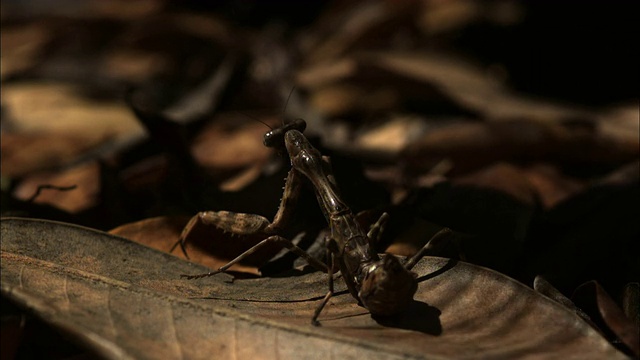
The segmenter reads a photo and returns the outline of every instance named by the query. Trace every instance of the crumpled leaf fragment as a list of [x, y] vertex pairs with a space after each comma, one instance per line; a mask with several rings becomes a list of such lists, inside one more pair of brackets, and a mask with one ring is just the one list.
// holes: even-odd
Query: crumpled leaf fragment
[[640, 333], [638, 328], [634, 323], [632, 319], [626, 317], [624, 312], [608, 294], [597, 281], [589, 281], [576, 289], [572, 296], [573, 302], [590, 315], [594, 322], [597, 323], [607, 336], [616, 342], [621, 342], [626, 351], [636, 357], [640, 357]]

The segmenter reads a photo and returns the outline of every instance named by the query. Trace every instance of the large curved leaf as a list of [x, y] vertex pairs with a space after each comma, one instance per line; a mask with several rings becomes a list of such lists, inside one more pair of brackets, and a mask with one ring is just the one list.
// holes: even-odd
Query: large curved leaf
[[2, 293], [34, 312], [40, 317], [72, 335], [106, 358], [331, 358], [453, 358], [457, 359], [542, 357], [547, 358], [613, 359], [624, 358], [595, 331], [573, 313], [519, 283], [496, 272], [461, 262], [432, 257], [423, 259], [416, 268], [421, 280], [416, 300], [407, 313], [394, 319], [374, 319], [341, 287], [321, 316], [322, 327], [311, 327], [310, 319], [319, 299], [326, 291], [326, 275], [318, 273], [285, 277], [229, 281], [229, 276], [221, 275], [196, 281], [180, 280], [179, 274], [204, 272], [206, 268], [106, 233], [67, 224], [25, 219], [2, 219]]

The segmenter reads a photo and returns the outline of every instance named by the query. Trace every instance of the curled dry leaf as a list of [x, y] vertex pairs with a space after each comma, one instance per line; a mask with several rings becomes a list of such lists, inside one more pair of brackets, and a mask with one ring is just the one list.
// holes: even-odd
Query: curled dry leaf
[[547, 209], [551, 208], [574, 195], [584, 190], [587, 187], [585, 181], [565, 175], [555, 166], [544, 164], [537, 164], [523, 169], [523, 174], [534, 189], [537, 196], [543, 208]]
[[426, 124], [418, 118], [414, 117], [404, 117], [398, 116], [393, 118], [381, 125], [371, 129], [357, 139], [358, 146], [363, 149], [380, 150], [395, 154], [405, 147], [416, 137], [416, 134], [421, 134], [425, 132]]
[[512, 93], [498, 80], [492, 77], [484, 70], [461, 60], [439, 54], [394, 52], [385, 51], [368, 54], [364, 57], [365, 61], [375, 64], [381, 68], [401, 76], [430, 84], [437, 88], [449, 97], [451, 101], [487, 118], [492, 119], [525, 118], [539, 120], [544, 120], [583, 116], [589, 113], [582, 109], [578, 109], [560, 105], [555, 103], [516, 95]]
[[552, 285], [543, 277], [539, 275], [535, 277], [533, 285], [534, 289], [539, 293], [548, 297], [563, 305], [581, 317], [598, 330], [599, 330], [596, 325], [592, 323], [590, 317], [583, 311], [579, 308], [568, 298]]
[[8, 131], [2, 132], [2, 175], [14, 178], [26, 176], [36, 171], [55, 170], [74, 164], [82, 159], [93, 158], [101, 152], [106, 152], [113, 148], [117, 148], [130, 141], [141, 138], [145, 135], [142, 128], [123, 104], [102, 102], [83, 98], [81, 87], [62, 83], [22, 83], [3, 85], [3, 111], [5, 106], [9, 116], [6, 125]]
[[343, 82], [347, 80], [359, 80], [366, 89], [372, 83], [379, 86], [381, 81], [388, 86], [401, 93], [404, 100], [408, 97], [421, 97], [423, 102], [430, 98], [436, 100], [428, 105], [438, 107], [447, 102], [468, 112], [489, 119], [527, 118], [537, 121], [544, 121], [589, 116], [589, 112], [582, 109], [565, 106], [554, 103], [513, 94], [509, 89], [481, 68], [455, 58], [436, 53], [392, 51], [384, 51], [360, 53], [331, 62], [320, 63], [304, 67], [298, 72], [298, 84], [306, 88], [315, 89], [326, 86], [331, 82]]
[[[237, 122], [244, 116], [239, 114], [230, 117], [218, 119], [226, 123], [215, 122], [206, 127], [194, 140], [192, 147], [192, 152], [198, 163], [205, 167], [223, 169], [233, 168], [238, 169], [258, 163], [264, 163], [272, 152], [262, 144], [262, 138], [268, 128], [263, 124], [245, 118], [241, 120], [246, 126], [229, 125]], [[275, 118], [269, 122], [274, 123]]]
[[317, 29], [307, 36], [303, 47], [306, 54], [305, 59], [308, 63], [319, 63], [326, 62], [339, 57], [345, 53], [354, 50], [363, 45], [380, 45], [385, 42], [391, 43], [401, 28], [411, 21], [417, 7], [415, 2], [406, 2], [398, 4], [391, 4], [383, 2], [366, 2], [347, 7], [339, 6], [328, 12], [318, 22]]
[[477, 115], [443, 90], [437, 79], [423, 79], [396, 72], [378, 60], [374, 55], [368, 55], [342, 60], [335, 64], [324, 64], [301, 70], [297, 76], [298, 85], [310, 91], [310, 101], [313, 107], [329, 117], [340, 118], [341, 116], [359, 114], [364, 117], [377, 116], [382, 113], [405, 111], [416, 113], [471, 117], [475, 118]]
[[319, 272], [299, 276], [242, 280], [229, 283], [224, 275], [195, 281], [181, 280], [178, 274], [203, 272], [205, 268], [109, 234], [68, 224], [6, 217], [2, 222], [2, 293], [53, 325], [63, 329], [81, 343], [107, 358], [209, 358], [213, 355], [223, 358], [314, 358], [327, 356], [378, 359], [423, 358], [522, 358], [527, 357], [599, 359], [624, 359], [624, 355], [618, 352], [581, 319], [561, 306], [513, 280], [493, 271], [468, 264], [440, 258], [425, 258], [415, 267], [420, 283], [414, 302], [407, 313], [396, 318], [372, 319], [365, 309], [357, 305], [341, 285], [320, 319], [322, 327], [311, 327], [309, 321], [318, 301], [326, 291], [326, 276]]
[[[212, 226], [198, 224], [186, 244], [186, 249], [190, 260], [213, 269], [217, 269], [262, 239], [255, 236], [242, 238], [232, 236]], [[122, 225], [108, 232], [167, 253], [176, 243], [182, 231], [189, 220], [188, 216], [161, 216]], [[230, 271], [238, 271], [247, 273], [258, 274], [257, 265], [268, 260], [275, 253], [274, 249], [264, 249], [243, 262], [232, 267]], [[186, 259], [184, 254], [179, 247], [173, 250], [173, 255]]]
[[83, 95], [83, 88], [60, 82], [50, 83], [19, 83], [3, 85], [3, 106], [6, 105], [12, 118], [12, 126], [16, 132], [49, 132], [59, 134], [74, 134], [81, 135], [85, 141], [94, 143], [110, 139], [122, 140], [142, 137], [144, 131], [124, 103], [119, 102], [108, 103], [86, 99]]
[[423, 168], [446, 157], [452, 160], [457, 171], [471, 170], [496, 161], [545, 161], [557, 163], [589, 164], [623, 163], [637, 159], [639, 142], [618, 142], [614, 139], [602, 136], [596, 128], [576, 129], [570, 125], [561, 125], [547, 122], [524, 120], [508, 120], [496, 122], [484, 123], [461, 123], [435, 129], [426, 133], [424, 137], [406, 148], [402, 156], [412, 167]]
[[626, 317], [625, 313], [607, 293], [597, 281], [590, 281], [577, 288], [572, 297], [573, 302], [590, 315], [594, 322], [598, 324], [614, 341], [621, 342], [629, 353], [640, 358], [640, 335], [638, 327], [634, 324], [633, 320]]
[[46, 185], [52, 185], [62, 187], [75, 186], [75, 188], [63, 191], [54, 189], [42, 191], [34, 200], [35, 203], [48, 204], [71, 213], [76, 213], [94, 206], [99, 202], [100, 182], [100, 169], [99, 165], [96, 161], [88, 162], [54, 173], [49, 172], [33, 174], [23, 179], [15, 189], [14, 194], [17, 199], [24, 200], [30, 199], [37, 191], [39, 186]]
[[550, 165], [540, 164], [529, 166], [516, 166], [508, 163], [498, 162], [472, 173], [453, 179], [453, 183], [459, 185], [468, 185], [497, 190], [510, 195], [525, 204], [532, 206], [540, 202], [544, 209], [548, 209], [578, 193], [586, 188], [586, 182], [563, 174], [558, 168]]
[[23, 177], [37, 171], [50, 170], [56, 170], [70, 164], [98, 145], [101, 140], [86, 139], [80, 134], [58, 133], [20, 133], [2, 132], [1, 136], [0, 147], [2, 153], [1, 162], [2, 175], [13, 178]]
[[596, 184], [601, 185], [611, 185], [624, 186], [632, 184], [637, 184], [640, 180], [640, 173], [637, 171], [640, 167], [640, 161], [634, 161], [630, 163], [625, 165], [624, 165], [602, 178], [596, 181]]
[[[110, 230], [109, 233], [115, 235], [123, 237], [149, 247], [162, 251], [166, 251], [170, 249], [189, 219], [187, 216], [170, 217], [164, 216], [139, 221], [122, 225]], [[182, 258], [186, 258], [180, 253], [175, 254]]]
[[1, 49], [3, 55], [1, 59], [0, 76], [4, 79], [20, 72], [27, 70], [38, 62], [38, 56], [42, 46], [48, 41], [51, 35], [43, 24], [34, 22], [30, 24], [24, 24], [16, 26], [3, 26], [0, 39]]
[[455, 185], [472, 186], [496, 190], [500, 191], [513, 197], [522, 203], [531, 206], [535, 205], [536, 199], [534, 190], [520, 169], [508, 163], [499, 163], [485, 167], [479, 171], [457, 178], [452, 181]]
[[369, 88], [360, 87], [350, 84], [339, 84], [321, 88], [315, 91], [310, 100], [311, 105], [327, 117], [339, 117], [343, 115], [357, 112], [369, 114], [379, 112], [389, 111], [399, 104], [398, 93], [385, 89], [377, 89], [373, 90]]

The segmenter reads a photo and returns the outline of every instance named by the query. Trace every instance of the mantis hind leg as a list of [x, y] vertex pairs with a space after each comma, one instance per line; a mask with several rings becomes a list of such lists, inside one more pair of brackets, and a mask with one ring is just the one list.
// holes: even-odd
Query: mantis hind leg
[[369, 240], [371, 246], [375, 245], [379, 242], [381, 235], [384, 231], [385, 226], [389, 218], [388, 213], [384, 212], [376, 222], [371, 226], [369, 232], [367, 233], [367, 237]]
[[206, 273], [194, 275], [181, 275], [181, 278], [192, 279], [197, 279], [212, 276], [225, 271], [235, 264], [243, 260], [254, 253], [262, 247], [272, 244], [276, 244], [288, 250], [305, 259], [313, 267], [321, 271], [329, 271], [327, 265], [317, 260], [305, 251], [294, 244], [289, 240], [278, 235], [274, 235], [267, 238], [244, 252], [228, 263], [214, 271]]
[[418, 261], [428, 253], [438, 253], [445, 246], [450, 242], [451, 238], [452, 230], [448, 228], [444, 228], [439, 231], [414, 255], [404, 264], [405, 269], [410, 270], [418, 263]]
[[320, 322], [317, 320], [320, 314], [330, 299], [333, 295], [334, 291], [333, 276], [334, 263], [335, 261], [333, 253], [327, 249], [327, 254], [329, 262], [328, 271], [328, 285], [329, 289], [322, 301], [318, 306], [314, 312], [311, 322], [312, 326], [321, 326]]

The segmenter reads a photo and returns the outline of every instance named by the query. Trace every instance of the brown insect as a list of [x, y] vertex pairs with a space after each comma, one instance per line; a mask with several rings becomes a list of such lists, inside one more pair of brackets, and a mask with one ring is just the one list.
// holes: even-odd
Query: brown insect
[[[240, 235], [263, 233], [269, 236], [217, 270], [197, 275], [181, 275], [185, 279], [196, 279], [211, 276], [225, 271], [268, 243], [276, 243], [302, 257], [312, 266], [328, 273], [329, 291], [313, 313], [312, 324], [319, 325], [318, 317], [333, 294], [333, 269], [336, 262], [352, 296], [374, 315], [394, 315], [405, 309], [412, 300], [417, 288], [417, 275], [410, 271], [425, 253], [440, 245], [450, 230], [445, 228], [437, 234], [416, 254], [403, 264], [396, 256], [389, 254], [379, 255], [373, 250], [373, 246], [389, 216], [385, 212], [366, 234], [359, 224], [354, 215], [338, 194], [328, 159], [315, 149], [303, 134], [306, 124], [304, 120], [299, 119], [268, 132], [264, 135], [264, 146], [286, 148], [291, 161], [291, 165], [280, 206], [272, 223], [260, 215], [215, 211], [200, 212], [190, 220], [180, 236], [179, 243], [184, 252], [184, 243], [195, 224], [199, 222], [216, 226], [225, 231]], [[305, 177], [313, 185], [320, 206], [330, 227], [330, 234], [324, 242], [329, 253], [329, 265], [317, 260], [289, 240], [277, 235], [291, 217]]]

